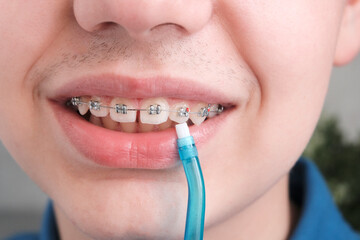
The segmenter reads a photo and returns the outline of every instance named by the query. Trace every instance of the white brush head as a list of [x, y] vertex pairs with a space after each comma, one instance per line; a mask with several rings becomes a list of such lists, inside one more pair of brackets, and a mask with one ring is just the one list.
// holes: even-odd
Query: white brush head
[[190, 134], [188, 126], [186, 122], [183, 123], [175, 125], [177, 135], [179, 139], [183, 138], [191, 136], [190, 135]]

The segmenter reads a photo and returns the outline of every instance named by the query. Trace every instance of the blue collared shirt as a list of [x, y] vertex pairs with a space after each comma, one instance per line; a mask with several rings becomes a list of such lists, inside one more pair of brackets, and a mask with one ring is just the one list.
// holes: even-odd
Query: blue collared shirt
[[[325, 182], [316, 166], [311, 162], [303, 158], [301, 158], [290, 172], [290, 196], [292, 201], [300, 207], [301, 213], [297, 226], [290, 239], [293, 240], [360, 240], [360, 235], [351, 229], [351, 228], [345, 221], [337, 208], [327, 187]], [[59, 236], [56, 224], [52, 203], [50, 202], [45, 212], [40, 233], [36, 234], [19, 234], [7, 240], [58, 240]]]

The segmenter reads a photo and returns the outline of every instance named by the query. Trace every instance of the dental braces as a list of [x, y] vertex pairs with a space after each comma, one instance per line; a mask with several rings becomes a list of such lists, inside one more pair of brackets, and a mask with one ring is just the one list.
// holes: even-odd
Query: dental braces
[[162, 112], [177, 112], [179, 117], [189, 117], [189, 114], [196, 114], [200, 117], [208, 117], [210, 113], [214, 113], [219, 114], [223, 112], [224, 108], [222, 105], [218, 104], [217, 109], [211, 111], [212, 104], [208, 104], [207, 106], [202, 108], [197, 112], [191, 112], [189, 107], [180, 107], [178, 110], [162, 109], [160, 105], [156, 104], [151, 105], [146, 109], [142, 109], [128, 108], [128, 106], [124, 104], [116, 104], [115, 106], [111, 106], [101, 105], [100, 101], [91, 100], [87, 102], [82, 101], [80, 97], [72, 97], [70, 103], [74, 106], [78, 106], [84, 104], [88, 105], [90, 110], [100, 111], [102, 109], [100, 108], [114, 109], [116, 113], [121, 114], [126, 114], [130, 111], [146, 111], [150, 115], [158, 115]]

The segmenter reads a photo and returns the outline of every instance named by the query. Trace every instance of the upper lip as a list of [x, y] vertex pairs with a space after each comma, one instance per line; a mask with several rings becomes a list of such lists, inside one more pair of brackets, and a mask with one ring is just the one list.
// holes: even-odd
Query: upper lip
[[49, 98], [61, 102], [67, 101], [70, 97], [90, 95], [91, 96], [108, 96], [130, 98], [141, 98], [164, 97], [197, 101], [200, 101], [208, 103], [220, 103], [224, 105], [235, 105], [229, 97], [217, 88], [206, 85], [190, 79], [173, 78], [161, 77], [162, 76], [147, 78], [134, 78], [126, 76], [122, 76], [111, 74], [101, 74], [82, 77], [68, 82], [54, 90], [54, 91]]

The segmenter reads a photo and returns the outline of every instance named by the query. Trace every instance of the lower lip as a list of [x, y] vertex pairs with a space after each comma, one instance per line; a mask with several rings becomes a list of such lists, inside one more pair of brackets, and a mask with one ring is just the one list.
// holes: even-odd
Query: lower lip
[[[56, 102], [50, 101], [55, 116], [72, 145], [83, 155], [88, 159], [98, 165], [114, 168], [130, 168], [153, 169], [160, 169], [171, 168], [179, 164], [179, 158], [176, 143], [177, 136], [174, 128], [170, 128], [166, 130], [158, 132], [138, 133], [127, 133], [111, 130], [97, 126], [85, 120], [77, 114]], [[190, 127], [190, 131], [199, 149], [208, 140], [215, 136], [215, 132], [219, 129], [229, 111], [227, 111], [210, 120], [206, 121], [199, 126], [194, 125]]]

